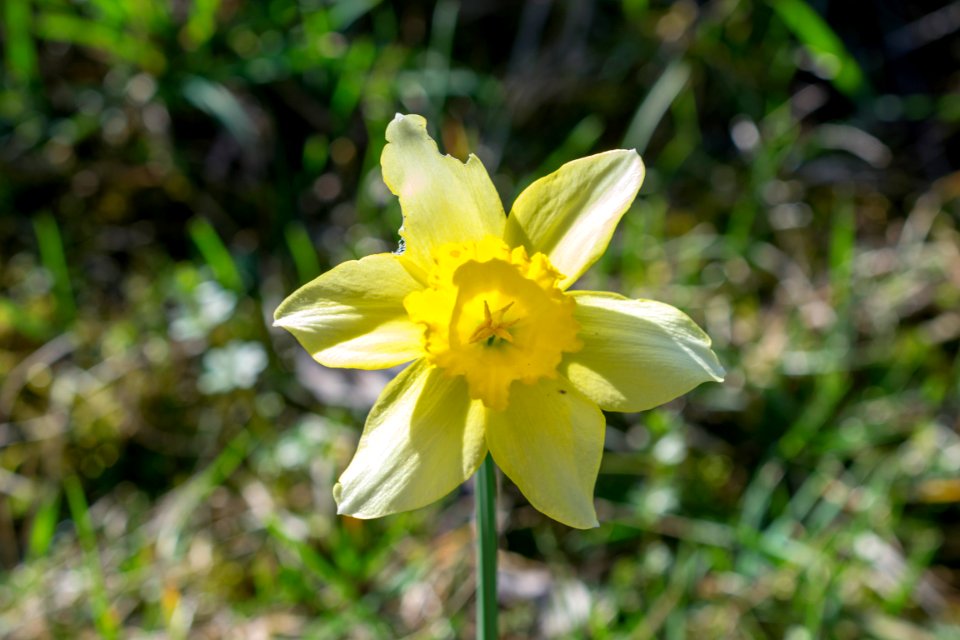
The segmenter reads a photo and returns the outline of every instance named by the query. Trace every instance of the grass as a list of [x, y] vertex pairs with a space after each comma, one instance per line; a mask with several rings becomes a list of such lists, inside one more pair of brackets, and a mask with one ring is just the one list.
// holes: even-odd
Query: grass
[[649, 172], [640, 197], [582, 286], [663, 300], [688, 312], [709, 332], [730, 375], [664, 407], [640, 414], [611, 414], [596, 498], [601, 528], [576, 532], [545, 519], [506, 481], [500, 485], [500, 627], [505, 637], [950, 639], [960, 634], [960, 196], [956, 75], [950, 37], [923, 41], [918, 7], [895, 7], [850, 24], [836, 2], [530, 3], [482, 11], [467, 2], [194, 3], [180, 15], [161, 2], [10, 2], [4, 5], [0, 127], [0, 279], [0, 636], [14, 638], [172, 637], [455, 638], [474, 633], [472, 486], [422, 510], [370, 522], [336, 517], [330, 489], [352, 453], [367, 410], [388, 375], [322, 370], [269, 321], [282, 296], [339, 261], [395, 248], [401, 213], [381, 182], [378, 163], [386, 124], [396, 111], [423, 113], [442, 147], [457, 156], [478, 152], [507, 203], [529, 182], [575, 157], [623, 145], [641, 149]]

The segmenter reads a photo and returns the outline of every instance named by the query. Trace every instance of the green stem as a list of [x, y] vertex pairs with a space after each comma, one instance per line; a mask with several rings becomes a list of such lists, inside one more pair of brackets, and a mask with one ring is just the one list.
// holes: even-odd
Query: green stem
[[478, 640], [494, 640], [498, 637], [497, 618], [497, 541], [496, 514], [495, 510], [496, 490], [495, 465], [489, 453], [477, 472], [476, 483], [477, 568], [477, 632], [476, 636]]

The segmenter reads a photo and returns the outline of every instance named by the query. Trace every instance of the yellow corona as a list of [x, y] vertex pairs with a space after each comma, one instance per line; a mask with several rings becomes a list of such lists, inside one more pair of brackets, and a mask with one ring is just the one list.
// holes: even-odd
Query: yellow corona
[[531, 384], [545, 377], [554, 378], [564, 352], [574, 352], [583, 347], [577, 337], [578, 326], [573, 317], [575, 302], [557, 286], [562, 276], [541, 252], [529, 257], [523, 247], [511, 249], [500, 239], [488, 236], [479, 241], [447, 244], [437, 250], [426, 288], [411, 293], [403, 300], [410, 319], [424, 328], [423, 345], [427, 360], [441, 368], [450, 376], [465, 376], [471, 398], [481, 400], [489, 408], [502, 411], [508, 405], [510, 387], [516, 381]]

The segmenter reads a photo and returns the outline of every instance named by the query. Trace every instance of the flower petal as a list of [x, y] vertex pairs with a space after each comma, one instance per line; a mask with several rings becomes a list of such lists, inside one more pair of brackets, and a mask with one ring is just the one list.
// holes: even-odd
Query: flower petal
[[572, 527], [587, 528], [598, 526], [593, 503], [593, 493], [602, 455], [605, 427], [605, 419], [599, 408], [565, 379], [542, 379], [531, 386], [518, 382], [512, 384], [508, 408], [500, 412], [487, 409], [487, 443], [496, 463], [519, 488], [533, 506], [548, 516]]
[[422, 355], [422, 328], [409, 320], [403, 306], [404, 296], [422, 287], [402, 266], [395, 254], [375, 254], [356, 261], [344, 262], [292, 293], [276, 310], [274, 324], [291, 332], [314, 359], [326, 366], [371, 369], [386, 368], [407, 362]]
[[387, 143], [381, 157], [383, 177], [389, 189], [399, 197], [404, 219], [401, 234], [405, 241], [405, 262], [409, 261], [415, 274], [423, 280], [432, 263], [431, 252], [444, 243], [478, 240], [487, 235], [502, 237], [505, 220], [505, 214], [498, 194], [480, 160], [471, 153], [466, 164], [448, 155], [441, 155], [436, 144], [426, 131], [426, 120], [420, 116], [398, 114], [386, 129]]
[[536, 181], [520, 194], [513, 206], [507, 221], [504, 238], [510, 246], [524, 245], [528, 251], [545, 253], [553, 264], [565, 277], [560, 284], [561, 288], [567, 288], [603, 254], [620, 219], [633, 202], [645, 175], [643, 162], [635, 150], [614, 150], [569, 162], [553, 173]]
[[580, 337], [584, 345], [583, 350], [565, 355], [560, 371], [578, 388], [605, 410], [620, 411], [641, 411], [667, 402], [707, 381], [722, 382], [725, 373], [710, 345], [710, 338], [686, 315], [670, 305], [648, 300], [631, 300], [615, 294], [591, 292], [570, 292], [578, 302], [574, 317], [581, 327]]
[[369, 415], [355, 455], [333, 490], [339, 513], [359, 518], [372, 518], [426, 506], [449, 493], [475, 472], [486, 453], [483, 431], [483, 414], [481, 402], [469, 400], [463, 377], [448, 377], [439, 369], [420, 359], [403, 371], [386, 387]]

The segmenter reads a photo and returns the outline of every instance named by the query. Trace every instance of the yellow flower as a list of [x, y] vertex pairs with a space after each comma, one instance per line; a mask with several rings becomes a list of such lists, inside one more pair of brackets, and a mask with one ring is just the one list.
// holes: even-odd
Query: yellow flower
[[573, 161], [527, 187], [506, 217], [494, 186], [479, 159], [472, 155], [466, 163], [439, 153], [422, 117], [398, 115], [388, 126], [381, 162], [385, 182], [401, 202], [405, 250], [397, 254], [378, 254], [341, 264], [291, 294], [276, 311], [275, 324], [288, 330], [324, 366], [381, 369], [413, 361], [384, 390], [369, 415], [356, 454], [333, 490], [339, 513], [368, 519], [424, 506], [448, 494], [475, 472], [488, 452], [537, 510], [578, 529], [597, 525], [592, 495], [603, 450], [605, 423], [602, 411], [640, 411], [665, 403], [705, 381], [721, 381], [724, 374], [708, 338], [685, 314], [666, 304], [605, 293], [566, 290], [604, 251], [618, 222], [635, 198], [644, 176], [644, 165], [634, 150], [616, 150]]

